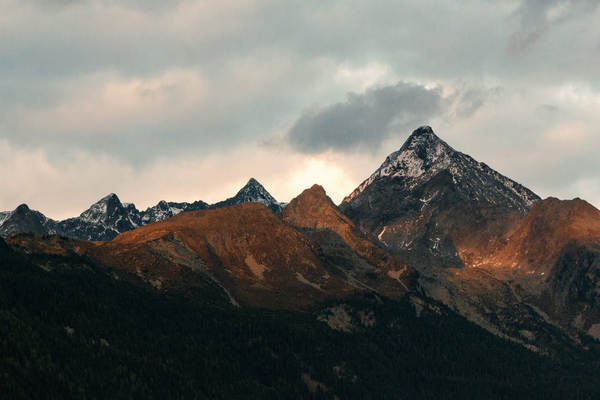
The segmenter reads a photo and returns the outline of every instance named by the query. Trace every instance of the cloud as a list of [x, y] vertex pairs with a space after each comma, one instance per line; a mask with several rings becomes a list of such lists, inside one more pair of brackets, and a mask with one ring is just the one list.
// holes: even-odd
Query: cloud
[[599, 0], [523, 0], [513, 15], [519, 22], [519, 28], [512, 33], [508, 42], [508, 50], [513, 53], [517, 53], [525, 51], [533, 46], [545, 35], [550, 31], [572, 20], [587, 14], [592, 14], [600, 4]]
[[447, 118], [467, 118], [474, 114], [497, 89], [491, 90], [476, 88], [456, 89], [445, 95], [444, 88], [440, 86], [428, 87], [423, 85], [401, 81], [394, 85], [370, 88], [363, 93], [349, 93], [345, 101], [322, 107], [315, 106], [305, 111], [295, 122], [289, 131], [287, 138], [290, 145], [298, 151], [306, 153], [318, 153], [330, 150], [341, 151], [349, 151], [359, 149], [378, 150], [383, 142], [398, 133], [402, 135], [418, 126], [430, 124], [432, 120]]
[[52, 219], [62, 219], [78, 215], [94, 202], [109, 193], [116, 192], [123, 202], [131, 202], [141, 209], [154, 205], [160, 200], [175, 201], [190, 201], [200, 200], [213, 203], [232, 196], [252, 177], [257, 178], [276, 199], [287, 202], [315, 183], [323, 185], [334, 200], [338, 202], [354, 188], [356, 182], [362, 178], [365, 161], [331, 154], [309, 157], [289, 151], [273, 151], [262, 146], [249, 146], [233, 149], [225, 153], [216, 152], [204, 157], [193, 156], [174, 158], [163, 157], [144, 167], [136, 167], [110, 156], [84, 151], [77, 151], [62, 159], [53, 159], [42, 149], [21, 149], [12, 147], [4, 140], [0, 140], [0, 176], [4, 177], [0, 199], [0, 211], [12, 210], [22, 203], [27, 203], [31, 208], [39, 210]]
[[[132, 199], [182, 198], [193, 194], [175, 191], [174, 186], [156, 186], [150, 178], [141, 179], [141, 171], [160, 173], [160, 169], [187, 176], [178, 181], [180, 185], [201, 180], [209, 187], [222, 179], [233, 187], [249, 178], [244, 167], [235, 168], [234, 156], [251, 163], [256, 160], [241, 155], [252, 151], [285, 164], [280, 180], [275, 172], [260, 169], [277, 192], [277, 186], [300, 185], [322, 167], [330, 169], [329, 176], [336, 176], [338, 169], [353, 172], [339, 181], [360, 183], [418, 125], [429, 122], [448, 142], [546, 194], [560, 193], [574, 197], [581, 186], [566, 186], [561, 180], [589, 182], [591, 172], [599, 169], [597, 158], [585, 150], [597, 146], [600, 122], [596, 116], [600, 97], [599, 0], [518, 0], [509, 2], [434, 0], [327, 2], [315, 0], [204, 0], [125, 0], [0, 0], [0, 141], [6, 144], [0, 178], [3, 183], [0, 201], [8, 209], [18, 202], [19, 187], [5, 190], [16, 169], [31, 169], [31, 174], [20, 171], [23, 202], [34, 187], [39, 198], [59, 210], [65, 191], [82, 192], [76, 211], [97, 197], [100, 186], [110, 191], [133, 193]], [[312, 172], [291, 178], [287, 159]], [[574, 128], [585, 127], [585, 143], [568, 140]], [[199, 167], [203, 160], [217, 160], [210, 167]], [[72, 171], [47, 177], [48, 171]], [[121, 178], [127, 185], [110, 188]], [[224, 179], [221, 169], [234, 170]], [[277, 163], [266, 163], [271, 168], [278, 171]]]

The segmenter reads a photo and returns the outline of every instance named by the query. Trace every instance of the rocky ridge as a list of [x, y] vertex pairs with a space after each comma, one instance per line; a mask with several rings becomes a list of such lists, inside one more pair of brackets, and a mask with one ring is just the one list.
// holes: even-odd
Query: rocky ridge
[[55, 221], [45, 217], [41, 212], [30, 210], [25, 204], [20, 206], [14, 211], [0, 213], [0, 236], [7, 237], [13, 234], [29, 232], [39, 234], [58, 234], [81, 240], [102, 241], [111, 240], [121, 233], [135, 229], [141, 226], [170, 218], [182, 212], [193, 211], [211, 208], [218, 208], [248, 202], [255, 202], [262, 203], [276, 213], [280, 213], [284, 205], [276, 201], [259, 182], [252, 177], [245, 186], [233, 197], [221, 202], [211, 205], [199, 200], [191, 203], [183, 202], [169, 202], [162, 200], [157, 204], [144, 210], [138, 210], [132, 203], [122, 203], [116, 194], [112, 193], [99, 200], [78, 216], [60, 221]]

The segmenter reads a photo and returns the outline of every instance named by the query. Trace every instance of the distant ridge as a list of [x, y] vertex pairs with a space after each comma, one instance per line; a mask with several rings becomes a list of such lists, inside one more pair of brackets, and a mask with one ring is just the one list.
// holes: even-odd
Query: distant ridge
[[58, 234], [76, 239], [92, 241], [107, 241], [111, 240], [120, 234], [134, 229], [138, 227], [170, 218], [182, 212], [193, 211], [211, 208], [216, 208], [248, 202], [258, 202], [265, 205], [278, 215], [282, 211], [283, 204], [276, 201], [264, 187], [255, 179], [251, 178], [245, 186], [233, 197], [215, 204], [210, 205], [200, 200], [191, 203], [183, 202], [169, 202], [162, 200], [155, 205], [142, 211], [138, 210], [133, 203], [122, 203], [116, 194], [112, 193], [100, 199], [83, 212], [79, 216], [57, 221], [48, 218], [38, 211], [30, 210], [26, 204], [22, 204], [13, 211], [0, 212], [0, 237], [6, 237], [19, 233]]

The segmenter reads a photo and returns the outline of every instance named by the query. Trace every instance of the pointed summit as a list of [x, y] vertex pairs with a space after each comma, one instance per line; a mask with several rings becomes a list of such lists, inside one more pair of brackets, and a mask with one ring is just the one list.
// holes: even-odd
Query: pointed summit
[[[356, 255], [369, 265], [368, 270], [374, 266], [380, 274], [377, 281], [369, 282], [369, 285], [374, 285], [384, 290], [385, 281], [393, 282], [395, 288], [401, 292], [409, 286], [413, 275], [413, 271], [397, 259], [388, 254], [370, 239], [362, 234], [351, 220], [343, 214], [327, 195], [323, 187], [314, 184], [311, 188], [305, 190], [298, 196], [290, 201], [281, 214], [284, 221], [293, 226], [303, 229], [304, 233], [314, 240], [324, 249], [334, 249], [338, 262], [346, 257], [346, 263], [351, 264], [357, 261], [351, 261]], [[369, 277], [358, 275], [359, 280], [368, 281]], [[345, 250], [339, 239], [348, 246]]]
[[115, 202], [115, 201], [120, 203], [120, 201], [118, 197], [115, 193], [111, 193], [105, 196], [97, 202]]
[[248, 181], [246, 185], [244, 186], [258, 186], [262, 187], [262, 186], [255, 178], [251, 177]]
[[467, 198], [474, 201], [485, 201], [495, 205], [504, 203], [524, 214], [540, 198], [526, 188], [493, 170], [483, 163], [478, 162], [471, 157], [455, 150], [435, 134], [430, 126], [422, 126], [414, 131], [399, 150], [389, 155], [379, 168], [352, 193], [344, 199], [344, 203], [351, 202], [370, 186], [376, 182], [383, 182], [389, 179], [401, 180], [404, 190], [411, 190], [424, 184], [444, 172], [456, 188]]
[[263, 204], [279, 215], [283, 207], [256, 179], [250, 178], [248, 182], [239, 190], [235, 196], [212, 205], [210, 208], [216, 208], [248, 202], [258, 202]]
[[113, 193], [110, 193], [99, 200], [88, 209], [81, 214], [80, 217], [83, 221], [98, 223], [105, 222], [108, 217], [117, 213], [124, 209], [123, 205], [117, 195]]
[[241, 202], [256, 201], [260, 202], [264, 204], [271, 203], [276, 201], [264, 187], [263, 185], [259, 183], [256, 179], [250, 178], [244, 187], [239, 190], [235, 197], [244, 201]]
[[381, 242], [394, 252], [431, 255], [432, 259], [420, 259], [415, 262], [438, 263], [448, 266], [462, 266], [453, 238], [460, 227], [468, 226], [461, 233], [474, 231], [473, 227], [466, 223], [497, 226], [517, 214], [525, 215], [539, 198], [535, 193], [467, 155], [455, 150], [436, 135], [430, 127], [421, 127], [414, 131], [399, 150], [389, 155], [381, 166], [343, 201], [340, 208], [347, 216], [361, 227], [379, 238]]
[[411, 150], [417, 152], [420, 158], [425, 158], [428, 152], [439, 151], [438, 149], [442, 149], [450, 152], [454, 150], [445, 142], [436, 135], [430, 126], [422, 126], [413, 131], [399, 151], [400, 152]]
[[24, 204], [20, 204], [14, 211], [14, 213], [22, 214], [26, 213], [30, 211], [30, 209], [27, 204], [23, 203]]
[[322, 186], [315, 184], [310, 188], [305, 190], [288, 204], [282, 214], [283, 219], [287, 222], [295, 226], [305, 228], [327, 228], [331, 229], [334, 226], [344, 225], [348, 227], [353, 227], [352, 222], [345, 216], [341, 213], [326, 193]]
[[423, 125], [414, 130], [411, 136], [431, 135], [435, 136], [435, 135], [431, 126], [425, 125]]
[[113, 239], [120, 233], [136, 228], [139, 224], [139, 220], [138, 211], [133, 204], [124, 205], [115, 193], [110, 193], [93, 204], [78, 217], [65, 220], [60, 222], [58, 228], [59, 233], [71, 237], [83, 240], [95, 240], [104, 241]]
[[412, 133], [401, 148], [397, 151], [389, 155], [381, 166], [374, 175], [381, 177], [391, 175], [411, 177], [418, 177], [426, 173], [432, 174], [449, 167], [452, 156], [457, 152], [437, 136], [429, 126], [425, 126], [419, 128]]
[[16, 209], [11, 212], [5, 213], [0, 213], [0, 219], [1, 223], [0, 228], [0, 236], [7, 237], [14, 234], [21, 233], [50, 234], [55, 233], [56, 227], [56, 222], [46, 217], [41, 213], [35, 210], [31, 210], [27, 204], [21, 204]]

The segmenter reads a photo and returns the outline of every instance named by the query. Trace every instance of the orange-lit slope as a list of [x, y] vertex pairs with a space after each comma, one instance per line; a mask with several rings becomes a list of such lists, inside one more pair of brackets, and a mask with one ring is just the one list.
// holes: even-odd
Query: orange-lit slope
[[110, 266], [127, 269], [143, 275], [162, 286], [177, 286], [182, 284], [190, 269], [209, 274], [224, 286], [236, 300], [250, 305], [283, 308], [301, 307], [326, 298], [342, 296], [354, 290], [353, 286], [348, 284], [343, 274], [327, 265], [319, 258], [318, 249], [313, 242], [285, 223], [260, 203], [245, 203], [239, 205], [217, 209], [183, 213], [168, 220], [148, 225], [123, 234], [106, 244], [95, 249], [93, 256]]
[[363, 281], [368, 281], [368, 285], [388, 293], [392, 292], [397, 293], [408, 288], [414, 275], [414, 271], [395, 257], [386, 252], [371, 240], [360, 233], [356, 227], [334, 204], [321, 186], [315, 185], [304, 191], [287, 205], [282, 214], [282, 218], [291, 225], [309, 230], [318, 231], [312, 233], [311, 237], [315, 237], [320, 244], [324, 241], [326, 235], [318, 233], [323, 230], [333, 232], [339, 236], [357, 255], [373, 267], [374, 274], [368, 274], [360, 275], [360, 269], [355, 266], [354, 271], [356, 276]]

